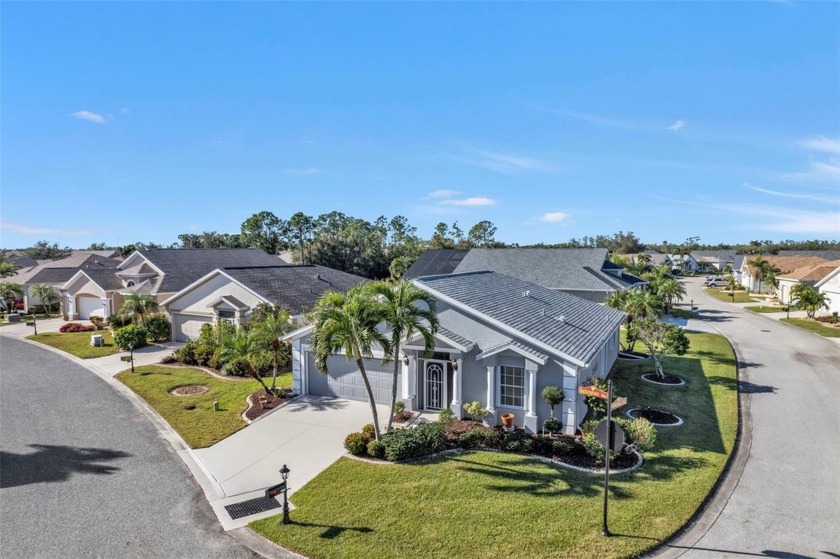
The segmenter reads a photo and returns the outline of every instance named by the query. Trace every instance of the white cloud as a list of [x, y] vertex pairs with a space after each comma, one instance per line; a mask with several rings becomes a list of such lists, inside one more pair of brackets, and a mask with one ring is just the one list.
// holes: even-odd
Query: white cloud
[[666, 128], [669, 130], [676, 132], [684, 128], [685, 128], [686, 124], [685, 121], [681, 120], [678, 120]]
[[123, 114], [130, 114], [130, 110], [126, 108], [123, 108], [119, 111]]
[[100, 124], [103, 124], [109, 120], [109, 116], [100, 114], [85, 110], [73, 112], [70, 116], [77, 119], [84, 120]]
[[441, 205], [464, 207], [470, 207], [491, 206], [496, 205], [496, 201], [488, 197], [470, 197], [462, 199], [445, 199], [440, 202]]
[[820, 161], [811, 161], [808, 170], [797, 172], [785, 173], [777, 177], [781, 180], [799, 182], [815, 182], [829, 181], [833, 182], [840, 181], [840, 159], [833, 158], [826, 162]]
[[777, 191], [754, 186], [750, 184], [744, 184], [744, 187], [753, 191], [773, 196], [797, 199], [806, 200], [811, 200], [828, 203], [840, 204], [840, 197], [831, 197], [815, 195]]
[[298, 168], [284, 169], [284, 173], [288, 174], [297, 175], [313, 175], [321, 173], [322, 171], [321, 169], [314, 167], [309, 167], [307, 168]]
[[799, 145], [810, 150], [840, 155], [840, 139], [834, 139], [823, 137], [815, 138], [804, 140], [799, 142]]
[[87, 236], [92, 235], [96, 232], [90, 229], [76, 228], [63, 228], [41, 227], [5, 221], [0, 222], [0, 229], [7, 232], [22, 235], [51, 235], [74, 236]]
[[496, 172], [510, 175], [524, 172], [547, 173], [554, 173], [564, 170], [564, 166], [552, 162], [510, 153], [496, 152], [474, 149], [468, 149], [468, 156], [455, 156], [454, 159]]
[[750, 224], [750, 227], [771, 231], [790, 233], [813, 234], [826, 234], [834, 236], [840, 236], [840, 211], [816, 211], [796, 210], [787, 208], [747, 205], [721, 205], [720, 209], [748, 216], [771, 218], [768, 222]]
[[428, 198], [434, 198], [438, 199], [443, 198], [452, 198], [462, 193], [461, 191], [445, 189], [440, 189], [432, 192], [428, 194]]
[[557, 212], [549, 212], [541, 215], [535, 218], [537, 221], [545, 223], [560, 223], [566, 221], [571, 215], [565, 212], [559, 211]]

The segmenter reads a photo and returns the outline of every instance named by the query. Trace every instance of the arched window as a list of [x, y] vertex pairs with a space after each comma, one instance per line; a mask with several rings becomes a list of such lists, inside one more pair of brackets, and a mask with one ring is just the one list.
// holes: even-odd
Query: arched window
[[126, 287], [131, 287], [135, 285], [135, 282], [132, 280], [128, 280], [126, 283]]

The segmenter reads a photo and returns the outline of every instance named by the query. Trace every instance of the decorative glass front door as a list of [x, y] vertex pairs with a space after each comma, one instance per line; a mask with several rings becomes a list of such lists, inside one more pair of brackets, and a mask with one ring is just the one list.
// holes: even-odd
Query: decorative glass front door
[[441, 363], [435, 362], [426, 362], [425, 371], [425, 409], [438, 410], [442, 409], [445, 405], [446, 393], [446, 382], [445, 369]]

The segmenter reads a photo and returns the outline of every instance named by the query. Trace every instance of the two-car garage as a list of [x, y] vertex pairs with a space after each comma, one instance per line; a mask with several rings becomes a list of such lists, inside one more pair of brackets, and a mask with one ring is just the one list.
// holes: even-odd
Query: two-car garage
[[173, 340], [184, 342], [198, 339], [200, 331], [203, 325], [208, 324], [213, 325], [213, 317], [174, 312], [171, 316], [172, 318], [172, 332]]
[[[367, 394], [362, 376], [355, 361], [349, 361], [343, 356], [334, 356], [330, 357], [327, 364], [328, 374], [321, 373], [315, 365], [314, 359], [310, 353], [306, 362], [307, 382], [306, 392], [314, 395], [329, 396], [364, 401], [368, 400]], [[380, 360], [374, 359], [364, 359], [364, 365], [376, 403], [390, 406], [393, 377], [393, 363], [382, 364]], [[398, 386], [402, 385], [398, 377]]]

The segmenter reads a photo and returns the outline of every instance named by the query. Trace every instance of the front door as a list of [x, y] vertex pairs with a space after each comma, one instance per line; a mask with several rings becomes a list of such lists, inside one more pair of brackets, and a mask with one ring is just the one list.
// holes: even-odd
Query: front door
[[440, 410], [446, 406], [446, 366], [444, 361], [425, 361], [425, 369], [424, 396], [425, 408], [431, 410]]

